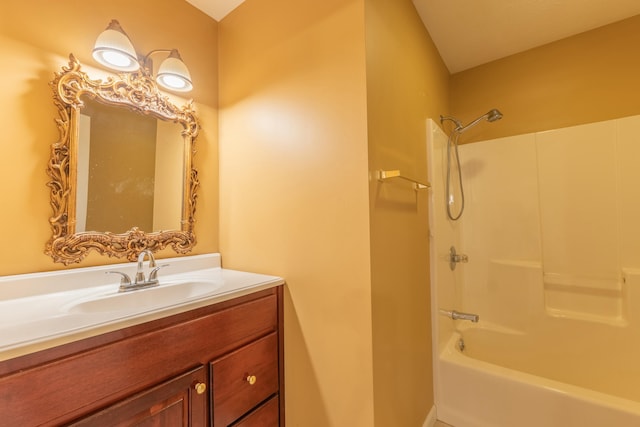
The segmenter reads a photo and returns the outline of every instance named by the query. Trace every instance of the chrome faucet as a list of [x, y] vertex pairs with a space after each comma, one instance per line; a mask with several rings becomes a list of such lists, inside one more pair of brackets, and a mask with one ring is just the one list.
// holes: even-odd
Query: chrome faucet
[[470, 313], [466, 313], [460, 312], [453, 310], [449, 311], [440, 309], [440, 314], [447, 316], [454, 320], [466, 320], [475, 323], [479, 322], [479, 315]]
[[[122, 276], [120, 283], [119, 292], [124, 292], [151, 287], [159, 285], [158, 274], [158, 270], [166, 265], [157, 266], [155, 259], [151, 250], [145, 249], [138, 254], [137, 265], [137, 269], [134, 283], [131, 282], [131, 278], [125, 273], [117, 271], [107, 271], [108, 274], [118, 274]], [[149, 261], [149, 268], [151, 269], [147, 278], [145, 278], [144, 269], [144, 260], [148, 257]]]
[[[151, 250], [145, 249], [140, 252], [137, 259], [137, 270], [135, 278], [135, 285], [148, 283], [152, 281], [152, 273], [154, 276], [157, 274], [157, 270], [155, 259]], [[153, 270], [151, 272], [149, 275], [149, 280], [145, 279], [144, 268], [144, 260], [147, 256], [149, 259], [149, 268]], [[149, 283], [152, 284], [157, 284], [157, 279], [155, 279], [155, 283]]]

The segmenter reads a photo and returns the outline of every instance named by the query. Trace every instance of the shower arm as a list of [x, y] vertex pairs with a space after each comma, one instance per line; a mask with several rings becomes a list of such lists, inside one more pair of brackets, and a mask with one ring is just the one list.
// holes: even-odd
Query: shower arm
[[477, 124], [481, 121], [487, 119], [489, 115], [488, 113], [478, 118], [466, 125], [457, 127], [453, 130], [460, 134], [471, 128]]

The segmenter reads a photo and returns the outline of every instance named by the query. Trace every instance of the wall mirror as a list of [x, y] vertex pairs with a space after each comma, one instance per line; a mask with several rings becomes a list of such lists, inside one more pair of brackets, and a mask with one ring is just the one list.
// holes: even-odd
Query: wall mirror
[[53, 233], [44, 250], [55, 261], [66, 265], [79, 262], [93, 250], [111, 257], [124, 257], [133, 261], [143, 248], [155, 251], [168, 247], [181, 254], [189, 252], [196, 243], [193, 227], [199, 181], [193, 159], [199, 124], [191, 101], [179, 108], [160, 93], [153, 78], [144, 69], [101, 80], [90, 79], [74, 56], [70, 55], [69, 64], [56, 73], [52, 83], [54, 103], [58, 110], [57, 124], [60, 136], [58, 141], [52, 144], [48, 169], [51, 205], [54, 210], [50, 220]]

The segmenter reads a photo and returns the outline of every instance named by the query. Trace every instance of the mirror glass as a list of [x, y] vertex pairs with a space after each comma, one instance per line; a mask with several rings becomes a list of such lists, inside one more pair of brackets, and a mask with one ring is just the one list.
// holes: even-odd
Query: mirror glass
[[153, 78], [143, 69], [133, 73], [125, 73], [103, 80], [93, 80], [84, 72], [76, 58], [71, 54], [69, 64], [56, 73], [52, 83], [54, 103], [58, 109], [57, 125], [61, 136], [51, 147], [47, 172], [50, 177], [50, 203], [54, 211], [49, 221], [53, 232], [44, 251], [56, 261], [66, 264], [81, 262], [92, 250], [111, 257], [125, 257], [133, 262], [141, 250], [155, 251], [169, 247], [179, 254], [188, 253], [196, 243], [194, 230], [197, 190], [199, 186], [198, 173], [193, 164], [195, 141], [199, 128], [197, 117], [191, 100], [179, 108], [160, 92]]
[[148, 231], [173, 230], [180, 229], [184, 169], [182, 127], [178, 124], [110, 105], [102, 104], [83, 95], [79, 119], [77, 177], [76, 222], [76, 232], [93, 231], [107, 231], [115, 233], [123, 233], [134, 227]]

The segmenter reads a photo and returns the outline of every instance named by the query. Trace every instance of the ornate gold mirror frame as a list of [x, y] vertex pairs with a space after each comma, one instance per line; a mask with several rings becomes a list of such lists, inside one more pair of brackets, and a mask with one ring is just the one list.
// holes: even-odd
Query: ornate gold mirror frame
[[[71, 54], [69, 64], [62, 67], [62, 72], [56, 72], [54, 80], [50, 84], [53, 90], [54, 103], [58, 109], [59, 116], [56, 121], [60, 136], [58, 141], [52, 144], [47, 172], [51, 180], [48, 184], [53, 215], [49, 219], [53, 232], [44, 252], [51, 256], [55, 262], [67, 264], [80, 262], [92, 250], [111, 257], [127, 258], [133, 262], [141, 250], [148, 249], [156, 251], [169, 246], [179, 254], [188, 253], [196, 243], [194, 230], [197, 190], [199, 184], [197, 171], [192, 163], [199, 126], [192, 101], [180, 108], [169, 102], [168, 98], [160, 94], [155, 82], [144, 70], [133, 73], [124, 73], [115, 78], [111, 77], [106, 80], [93, 80], [81, 70], [80, 62]], [[180, 230], [145, 232], [135, 227], [122, 234], [94, 231], [76, 232], [76, 188], [79, 134], [79, 113], [84, 104], [80, 96], [85, 96], [105, 104], [125, 108], [134, 112], [181, 124], [183, 128], [182, 134], [184, 141], [184, 175], [181, 226]]]

